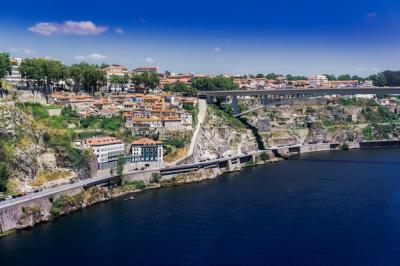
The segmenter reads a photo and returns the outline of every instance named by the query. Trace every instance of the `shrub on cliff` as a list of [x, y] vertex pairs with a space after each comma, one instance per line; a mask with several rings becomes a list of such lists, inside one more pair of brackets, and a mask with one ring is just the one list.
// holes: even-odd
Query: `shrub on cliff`
[[0, 192], [2, 192], [6, 191], [7, 187], [7, 182], [10, 175], [10, 173], [8, 169], [7, 168], [6, 164], [4, 162], [0, 162]]
[[80, 207], [83, 202], [83, 199], [81, 194], [74, 196], [63, 194], [54, 200], [51, 208], [50, 211], [51, 214], [57, 216], [61, 214], [67, 213], [72, 210], [77, 208]]

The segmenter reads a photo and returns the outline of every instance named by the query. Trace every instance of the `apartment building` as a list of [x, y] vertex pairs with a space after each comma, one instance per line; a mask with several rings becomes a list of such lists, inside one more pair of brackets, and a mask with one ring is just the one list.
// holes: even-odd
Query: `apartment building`
[[132, 142], [131, 147], [132, 163], [136, 163], [138, 166], [153, 167], [163, 167], [163, 146], [162, 142], [153, 140], [148, 138], [143, 138]]
[[322, 75], [317, 75], [319, 76], [315, 76], [308, 78], [309, 86], [312, 87], [325, 87], [329, 86], [329, 82], [326, 76]]
[[6, 81], [12, 85], [12, 86], [17, 87], [23, 85], [23, 82], [22, 77], [19, 71], [19, 68], [22, 62], [22, 58], [13, 58], [10, 60], [11, 66], [11, 74], [6, 77]]
[[91, 148], [93, 152], [97, 159], [98, 169], [102, 169], [115, 167], [120, 156], [124, 154], [124, 145], [122, 141], [114, 137], [105, 136], [103, 137], [95, 137], [86, 139], [85, 142], [86, 146]]

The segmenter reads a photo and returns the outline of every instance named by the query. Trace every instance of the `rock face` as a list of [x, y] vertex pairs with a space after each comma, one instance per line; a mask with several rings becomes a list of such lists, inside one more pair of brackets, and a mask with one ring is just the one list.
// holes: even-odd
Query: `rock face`
[[199, 133], [193, 156], [195, 161], [217, 158], [217, 157], [222, 156], [234, 155], [257, 150], [258, 148], [256, 140], [254, 136], [250, 130], [243, 127], [238, 127], [231, 124], [222, 117], [218, 116], [215, 112], [208, 111], [206, 120]]
[[357, 100], [354, 100], [354, 105], [343, 105], [339, 98], [333, 99], [317, 98], [319, 99], [299, 100], [295, 100], [289, 105], [283, 105], [261, 109], [252, 114], [247, 114], [249, 123], [257, 128], [261, 136], [266, 147], [276, 147], [300, 144], [332, 143], [355, 142], [371, 139], [397, 139], [400, 137], [399, 128], [396, 124], [391, 123], [396, 115], [388, 114], [390, 110], [384, 111], [378, 107], [377, 102], [372, 100], [366, 105], [362, 100], [357, 106]]
[[32, 191], [34, 188], [30, 185], [37, 176], [40, 171], [56, 172], [61, 170], [71, 172], [71, 177], [76, 175], [72, 169], [64, 168], [60, 168], [57, 159], [56, 151], [50, 148], [46, 148], [41, 139], [42, 132], [32, 117], [26, 114], [16, 107], [10, 106], [0, 106], [0, 161], [5, 162], [11, 175], [13, 182], [12, 191], [16, 193]]

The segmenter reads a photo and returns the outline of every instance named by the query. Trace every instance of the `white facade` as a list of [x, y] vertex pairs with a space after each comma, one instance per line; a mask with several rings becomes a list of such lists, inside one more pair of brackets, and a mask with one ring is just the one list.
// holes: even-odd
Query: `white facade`
[[308, 80], [310, 88], [311, 87], [317, 87], [328, 86], [329, 84], [329, 82], [326, 76], [322, 75], [320, 75], [318, 76], [310, 77]]
[[117, 161], [119, 156], [123, 154], [124, 154], [124, 145], [122, 142], [115, 138], [111, 137], [96, 137], [94, 138], [86, 139], [86, 144], [92, 148], [93, 153], [96, 157], [99, 164], [101, 164], [110, 162]]
[[14, 86], [16, 86], [21, 85], [22, 81], [22, 79], [21, 75], [19, 71], [19, 68], [22, 62], [22, 58], [12, 58], [11, 61], [11, 75], [9, 75], [6, 77], [6, 81]]

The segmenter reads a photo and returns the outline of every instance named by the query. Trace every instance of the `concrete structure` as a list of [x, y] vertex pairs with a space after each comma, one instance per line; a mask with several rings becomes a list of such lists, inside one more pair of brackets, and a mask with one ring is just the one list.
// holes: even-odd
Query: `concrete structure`
[[163, 164], [163, 146], [162, 142], [146, 138], [143, 138], [132, 142], [131, 147], [132, 163], [142, 164], [146, 167], [161, 167]]
[[323, 86], [327, 86], [329, 83], [329, 82], [326, 76], [322, 75], [317, 75], [319, 76], [315, 76], [308, 78], [308, 82], [310, 87], [315, 87], [315, 88]]
[[97, 159], [98, 169], [110, 168], [115, 166], [120, 156], [124, 154], [124, 146], [123, 142], [113, 137], [92, 137], [94, 138], [89, 138], [85, 140], [85, 144], [91, 148], [93, 152]]
[[[124, 66], [120, 65], [112, 65], [104, 69], [106, 73], [107, 79], [107, 88], [114, 91], [121, 91], [123, 87], [129, 88], [129, 77], [128, 68]], [[110, 80], [112, 76], [124, 77], [128, 77], [128, 83], [126, 84], [116, 84], [110, 83]]]
[[22, 58], [13, 58], [9, 61], [11, 61], [11, 74], [6, 77], [6, 81], [15, 87], [21, 86], [23, 85], [23, 81], [21, 75], [19, 71], [19, 68], [22, 62]]

